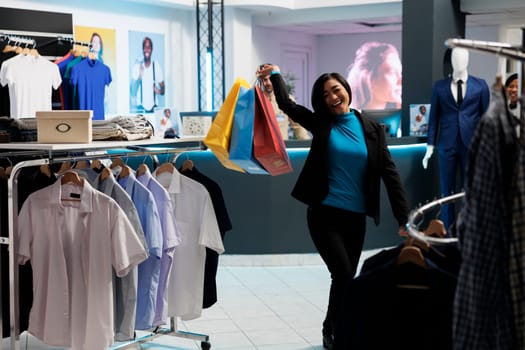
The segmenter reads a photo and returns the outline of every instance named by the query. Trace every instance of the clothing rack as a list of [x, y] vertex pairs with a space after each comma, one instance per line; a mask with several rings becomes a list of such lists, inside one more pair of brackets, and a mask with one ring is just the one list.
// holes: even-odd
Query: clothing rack
[[11, 35], [0, 33], [0, 40], [9, 42], [8, 43], [8, 44], [12, 43], [25, 45], [26, 47], [30, 46], [34, 47], [36, 46], [36, 42], [34, 39], [26, 37], [14, 35]]
[[[8, 43], [22, 44], [26, 47], [30, 47], [36, 49], [41, 49], [40, 52], [45, 57], [49, 59], [55, 59], [62, 56], [74, 44], [91, 47], [90, 43], [81, 42], [75, 41], [73, 34], [63, 33], [36, 32], [30, 31], [6, 30], [0, 28], [0, 40], [8, 41]], [[63, 47], [65, 42], [67, 43], [67, 47]], [[53, 44], [57, 44], [54, 46], [50, 46]]]
[[[67, 161], [73, 161], [144, 156], [155, 156], [161, 154], [178, 154], [189, 151], [202, 150], [203, 146], [200, 139], [196, 138], [172, 140], [171, 139], [128, 141], [98, 141], [87, 144], [49, 144], [27, 143], [8, 143], [0, 145], [0, 149], [8, 150], [0, 153], [0, 157], [13, 157], [19, 155], [30, 155], [41, 158], [21, 161], [13, 165], [10, 177], [8, 179], [8, 213], [9, 237], [0, 239], [0, 244], [5, 244], [9, 246], [9, 268], [10, 276], [9, 280], [10, 334], [10, 350], [20, 350], [20, 337], [18, 323], [19, 316], [18, 303], [18, 272], [15, 254], [16, 248], [15, 234], [17, 231], [16, 208], [18, 208], [17, 197], [17, 189], [18, 175], [23, 168]], [[169, 328], [159, 327], [153, 331], [141, 337], [114, 347], [111, 349], [127, 349], [152, 340], [163, 335], [168, 335], [201, 341], [201, 349], [208, 350], [211, 346], [208, 335], [177, 330], [176, 316], [170, 318]], [[101, 154], [79, 155], [79, 153], [105, 151], [111, 150], [115, 152]], [[74, 155], [63, 155], [58, 152], [70, 152]], [[0, 304], [0, 326], [2, 321]], [[2, 337], [2, 328], [0, 327], [0, 340]], [[0, 350], [2, 350], [2, 345], [0, 341]]]
[[42, 43], [38, 44], [37, 48], [41, 48], [56, 43], [59, 45], [63, 45], [65, 41], [69, 46], [73, 47], [75, 45], [88, 47], [90, 50], [92, 47], [91, 43], [82, 41], [78, 41], [71, 37], [70, 37], [59, 36], [55, 38]]
[[410, 236], [420, 241], [430, 244], [444, 244], [455, 243], [459, 240], [454, 237], [448, 237], [440, 238], [427, 235], [419, 229], [420, 224], [425, 218], [425, 214], [443, 205], [457, 201], [464, 197], [465, 193], [460, 193], [434, 200], [410, 212], [407, 225], [407, 230]]
[[445, 41], [445, 45], [452, 48], [454, 47], [458, 47], [480, 51], [490, 53], [507, 57], [522, 61], [525, 61], [525, 53], [522, 52], [522, 48], [514, 48], [511, 44], [505, 43], [485, 41], [472, 40], [464, 39], [448, 39]]

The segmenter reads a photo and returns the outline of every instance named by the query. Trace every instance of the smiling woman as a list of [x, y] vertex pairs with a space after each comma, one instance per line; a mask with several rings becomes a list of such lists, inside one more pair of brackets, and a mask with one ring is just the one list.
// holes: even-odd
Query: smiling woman
[[382, 179], [388, 191], [393, 213], [399, 225], [398, 234], [403, 235], [407, 234], [404, 229], [408, 213], [408, 202], [394, 162], [387, 147], [383, 128], [376, 122], [362, 117], [359, 111], [350, 108], [353, 93], [346, 79], [338, 73], [325, 73], [318, 77], [312, 88], [312, 103], [313, 111], [290, 99], [287, 85], [277, 65], [264, 65], [258, 72], [259, 76], [270, 79], [278, 105], [290, 118], [311, 132], [313, 137], [308, 155], [292, 192], [292, 196], [307, 205], [307, 223], [312, 241], [331, 274], [330, 294], [327, 311], [321, 332], [324, 348], [332, 350], [338, 336], [335, 332], [335, 321], [338, 317], [338, 307], [343, 300], [346, 281], [354, 277], [363, 247], [366, 229], [366, 217], [370, 216], [379, 224], [380, 184]]
[[347, 79], [352, 89], [354, 96], [351, 107], [359, 109], [370, 109], [401, 108], [402, 75], [402, 67], [401, 62], [397, 48], [391, 44], [387, 43], [373, 42], [367, 42], [360, 47], [356, 52], [354, 62], [349, 66]]

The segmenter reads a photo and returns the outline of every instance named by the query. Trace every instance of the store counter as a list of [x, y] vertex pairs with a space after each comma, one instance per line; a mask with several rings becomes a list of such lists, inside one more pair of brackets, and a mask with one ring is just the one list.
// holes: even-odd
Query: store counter
[[[236, 172], [223, 167], [211, 151], [203, 151], [187, 152], [179, 156], [176, 161], [178, 168], [185, 159], [191, 159], [199, 171], [216, 181], [221, 187], [233, 228], [226, 233], [224, 244], [228, 254], [265, 254], [308, 253], [317, 252], [310, 238], [306, 222], [306, 206], [289, 195], [309, 151], [309, 141], [288, 141], [287, 146], [294, 170], [292, 173], [278, 176], [252, 175]], [[406, 137], [404, 138], [389, 139], [389, 148], [398, 168], [401, 179], [405, 187], [411, 208], [415, 208], [418, 204], [424, 203], [439, 196], [439, 177], [436, 156], [431, 158], [428, 169], [423, 169], [421, 162], [426, 150], [426, 138]], [[386, 191], [382, 184], [381, 197], [381, 223], [377, 227], [370, 218], [367, 222], [367, 234], [365, 242], [365, 249], [373, 249], [397, 244], [403, 240], [397, 234], [398, 226], [392, 214]]]

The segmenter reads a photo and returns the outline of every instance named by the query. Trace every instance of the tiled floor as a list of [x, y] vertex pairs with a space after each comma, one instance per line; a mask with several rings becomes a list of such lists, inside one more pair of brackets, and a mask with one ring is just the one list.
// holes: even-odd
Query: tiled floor
[[[178, 330], [209, 335], [211, 349], [246, 350], [305, 350], [322, 349], [321, 340], [321, 326], [326, 307], [330, 281], [328, 271], [316, 253], [302, 255], [254, 256], [222, 256], [217, 276], [218, 302], [210, 308], [204, 310], [200, 318], [190, 321], [178, 321]], [[135, 344], [132, 348], [153, 350], [202, 349], [200, 340], [187, 339], [170, 335], [164, 335], [151, 342], [147, 342], [140, 345]], [[27, 334], [21, 333], [20, 349], [47, 350], [60, 348], [46, 346]], [[362, 260], [374, 252], [368, 251], [363, 254]], [[4, 340], [4, 349], [9, 349], [9, 344]]]

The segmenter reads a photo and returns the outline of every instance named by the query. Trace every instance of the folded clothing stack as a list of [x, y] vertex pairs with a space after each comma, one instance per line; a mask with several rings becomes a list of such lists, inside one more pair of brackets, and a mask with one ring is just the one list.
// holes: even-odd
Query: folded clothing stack
[[[93, 140], [127, 140], [131, 141], [151, 138], [153, 134], [153, 127], [144, 115], [131, 115], [129, 116], [117, 116], [108, 120], [98, 121], [93, 121], [92, 126]], [[13, 142], [26, 142], [37, 141], [37, 125], [36, 118], [28, 118], [14, 119], [7, 117], [0, 117], [0, 143]]]

